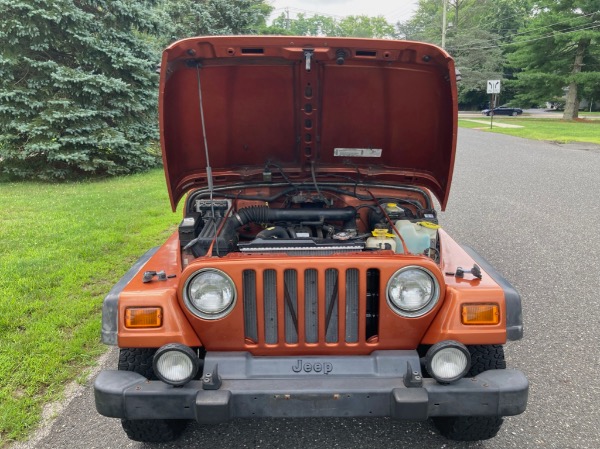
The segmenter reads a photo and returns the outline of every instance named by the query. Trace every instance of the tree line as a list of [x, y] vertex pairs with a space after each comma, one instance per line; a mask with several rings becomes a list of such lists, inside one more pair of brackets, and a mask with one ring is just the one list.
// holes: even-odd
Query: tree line
[[[564, 106], [564, 119], [571, 120], [577, 118], [581, 98], [586, 98], [591, 104], [600, 101], [600, 0], [448, 0], [446, 49], [455, 58], [463, 80], [459, 87], [459, 102], [465, 106], [480, 106], [486, 102], [485, 83], [487, 79], [503, 79], [505, 88], [501, 100], [522, 107], [542, 106], [547, 102]], [[416, 15], [406, 22], [397, 24], [400, 38], [440, 43], [443, 4], [442, 0], [420, 0]]]
[[[265, 0], [52, 0], [0, 0], [0, 178], [56, 180], [125, 174], [141, 171], [157, 165], [160, 159], [155, 142], [157, 138], [157, 75], [154, 69], [165, 46], [177, 39], [197, 35], [263, 34], [344, 36], [418, 40], [441, 45], [444, 0], [420, 0], [415, 15], [406, 22], [389, 23], [384, 17], [352, 16], [341, 18], [324, 15], [299, 14], [292, 19], [284, 12], [267, 25], [273, 7]], [[581, 97], [593, 102], [600, 100], [600, 0], [448, 0], [445, 48], [455, 59], [463, 78], [459, 86], [459, 102], [462, 107], [480, 108], [486, 104], [485, 82], [489, 79], [504, 79], [502, 101], [525, 107], [536, 106], [547, 102], [564, 103], [566, 120], [576, 118]]]
[[[504, 80], [501, 101], [523, 107], [535, 107], [548, 103], [564, 106], [564, 119], [577, 119], [580, 99], [584, 98], [592, 103], [600, 101], [600, 0], [447, 0], [447, 18], [445, 48], [455, 59], [462, 78], [459, 88], [459, 107], [476, 109], [487, 106], [486, 81], [492, 79]], [[390, 23], [382, 17], [352, 16], [340, 18], [316, 14], [309, 17], [300, 13], [292, 20], [284, 12], [272, 22], [271, 30], [280, 34], [370, 37], [424, 41], [441, 46], [444, 0], [420, 0], [413, 18], [403, 22]]]

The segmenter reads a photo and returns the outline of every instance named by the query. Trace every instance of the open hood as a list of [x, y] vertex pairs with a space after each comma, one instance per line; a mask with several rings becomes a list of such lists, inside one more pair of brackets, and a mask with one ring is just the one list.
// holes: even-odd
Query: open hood
[[188, 189], [207, 185], [207, 153], [215, 186], [234, 182], [262, 180], [266, 172], [272, 172], [273, 181], [282, 180], [281, 171], [293, 180], [311, 179], [311, 170], [318, 180], [339, 180], [341, 175], [365, 182], [371, 181], [422, 186], [430, 190], [445, 208], [449, 194], [455, 153], [457, 119], [455, 70], [453, 61], [447, 53], [433, 45], [408, 41], [313, 37], [238, 36], [234, 37], [200, 37], [178, 41], [163, 51], [159, 99], [160, 128], [164, 167], [173, 210]]

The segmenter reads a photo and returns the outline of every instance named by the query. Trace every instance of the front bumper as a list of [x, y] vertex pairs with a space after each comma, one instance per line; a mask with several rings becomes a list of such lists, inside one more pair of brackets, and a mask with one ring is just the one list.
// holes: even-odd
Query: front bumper
[[212, 377], [190, 382], [182, 387], [172, 387], [160, 381], [149, 381], [138, 373], [124, 371], [101, 371], [94, 384], [96, 408], [104, 416], [128, 419], [192, 419], [202, 423], [217, 423], [240, 417], [331, 417], [386, 416], [409, 420], [421, 420], [438, 416], [505, 416], [521, 414], [525, 409], [528, 395], [528, 381], [522, 372], [515, 370], [491, 370], [472, 378], [465, 378], [448, 385], [442, 385], [431, 379], [421, 379], [419, 359], [416, 351], [377, 351], [368, 356], [312, 357], [254, 357], [246, 353], [207, 353], [204, 373], [211, 373]]

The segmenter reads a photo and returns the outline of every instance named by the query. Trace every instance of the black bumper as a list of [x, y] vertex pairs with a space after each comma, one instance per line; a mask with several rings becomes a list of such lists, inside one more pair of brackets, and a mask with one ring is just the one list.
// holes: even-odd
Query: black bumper
[[[381, 351], [387, 354], [361, 357], [327, 358], [332, 366], [340, 365], [342, 374], [325, 373], [280, 374], [276, 379], [274, 373], [265, 374], [262, 369], [270, 363], [275, 370], [287, 363], [294, 362], [294, 358], [265, 357], [262, 364], [256, 362], [254, 357], [245, 355], [238, 359], [246, 367], [233, 376], [231, 368], [240, 368], [237, 363], [226, 365], [218, 389], [199, 380], [190, 382], [182, 387], [172, 387], [160, 381], [150, 381], [136, 373], [124, 371], [101, 371], [94, 384], [96, 408], [104, 416], [129, 419], [192, 419], [202, 423], [217, 423], [240, 417], [329, 417], [386, 416], [409, 420], [422, 420], [437, 416], [505, 416], [521, 414], [525, 409], [528, 395], [528, 381], [522, 372], [515, 370], [491, 370], [472, 378], [465, 378], [449, 385], [441, 385], [432, 379], [404, 379], [407, 365], [414, 369], [418, 357], [411, 351]], [[369, 365], [360, 375], [343, 369], [345, 359]], [[207, 360], [207, 365], [226, 362], [226, 355]], [[302, 357], [306, 361], [320, 363], [318, 358]], [[398, 375], [394, 377], [394, 365]], [[214, 374], [221, 371], [213, 369]]]

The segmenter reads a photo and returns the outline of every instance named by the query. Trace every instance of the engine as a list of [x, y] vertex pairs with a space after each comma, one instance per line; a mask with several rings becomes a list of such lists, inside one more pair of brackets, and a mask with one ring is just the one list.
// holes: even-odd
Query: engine
[[365, 198], [349, 192], [342, 196], [338, 190], [328, 197], [326, 189], [318, 194], [308, 193], [297, 193], [283, 197], [279, 202], [258, 201], [252, 197], [248, 200], [219, 198], [212, 200], [204, 198], [193, 198], [188, 204], [188, 213], [179, 227], [179, 234], [183, 255], [193, 258], [202, 257], [212, 251], [212, 256], [224, 256], [233, 252], [252, 254], [280, 254], [288, 256], [322, 256], [342, 253], [385, 250], [399, 253], [426, 254], [437, 259], [437, 223], [434, 209], [423, 207], [418, 201], [399, 198]]
[[238, 246], [241, 252], [268, 253], [284, 253], [288, 255], [326, 255], [343, 252], [363, 251], [365, 244], [357, 233], [356, 220], [356, 210], [351, 207], [340, 209], [333, 208], [287, 209], [270, 209], [266, 207], [254, 207], [240, 210], [235, 216], [239, 223], [255, 222], [272, 224], [256, 234], [255, 238], [246, 243], [239, 242]]

